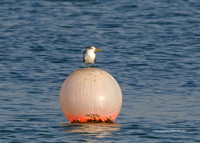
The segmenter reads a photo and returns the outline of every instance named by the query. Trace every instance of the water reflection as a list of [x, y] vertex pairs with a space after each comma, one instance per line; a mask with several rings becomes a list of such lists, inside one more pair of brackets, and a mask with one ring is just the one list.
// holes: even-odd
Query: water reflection
[[109, 136], [115, 131], [119, 130], [120, 128], [120, 124], [114, 124], [116, 123], [111, 124], [107, 123], [86, 123], [74, 124], [68, 123], [66, 124], [62, 124], [63, 130], [66, 134], [67, 132], [67, 136], [69, 136], [69, 134], [77, 134], [83, 136], [94, 136], [98, 138], [105, 138], [103, 137]]

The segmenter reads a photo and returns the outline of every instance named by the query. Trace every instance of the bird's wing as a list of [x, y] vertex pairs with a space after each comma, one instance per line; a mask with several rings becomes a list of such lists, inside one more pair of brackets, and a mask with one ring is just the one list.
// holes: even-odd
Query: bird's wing
[[95, 54], [94, 63], [96, 62], [96, 53], [93, 54]]
[[84, 50], [83, 55], [85, 55], [86, 51], [87, 50]]
[[86, 50], [84, 50], [83, 55], [83, 60], [85, 63], [85, 56]]

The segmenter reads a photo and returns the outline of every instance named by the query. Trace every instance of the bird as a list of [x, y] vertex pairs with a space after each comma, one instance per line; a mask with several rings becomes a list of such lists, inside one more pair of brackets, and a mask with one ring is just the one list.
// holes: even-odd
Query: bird
[[91, 63], [93, 68], [93, 65], [96, 61], [96, 51], [103, 51], [100, 49], [98, 49], [93, 46], [89, 46], [88, 48], [87, 46], [83, 53], [83, 61], [87, 66], [88, 68], [88, 63]]

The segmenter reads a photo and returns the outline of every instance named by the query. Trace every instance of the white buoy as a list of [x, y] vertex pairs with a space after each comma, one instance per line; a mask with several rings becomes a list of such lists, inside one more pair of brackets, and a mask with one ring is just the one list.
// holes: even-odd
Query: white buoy
[[83, 68], [72, 73], [64, 82], [61, 89], [60, 94], [60, 101], [63, 112], [70, 122], [74, 123], [83, 122], [113, 122], [117, 117], [120, 111], [122, 104], [122, 93], [119, 85], [117, 82], [110, 74], [103, 70], [95, 68]]

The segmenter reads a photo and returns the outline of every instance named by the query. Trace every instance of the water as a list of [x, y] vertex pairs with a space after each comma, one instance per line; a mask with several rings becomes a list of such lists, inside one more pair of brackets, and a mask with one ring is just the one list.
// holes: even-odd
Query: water
[[[0, 142], [70, 142], [74, 141], [101, 142], [200, 142], [200, 44], [200, 5], [199, 0], [180, 0], [172, 1], [150, 0], [138, 1], [126, 0], [120, 1], [108, 0], [34, 0], [1, 0], [0, 5], [0, 116]], [[70, 73], [86, 66], [82, 62], [82, 53], [85, 47], [92, 45], [104, 51], [97, 53], [97, 62], [94, 66], [105, 70], [114, 76], [120, 84], [123, 94], [123, 106], [115, 124], [84, 124], [78, 125], [70, 124], [62, 112], [59, 101], [59, 93], [62, 84]]]

